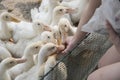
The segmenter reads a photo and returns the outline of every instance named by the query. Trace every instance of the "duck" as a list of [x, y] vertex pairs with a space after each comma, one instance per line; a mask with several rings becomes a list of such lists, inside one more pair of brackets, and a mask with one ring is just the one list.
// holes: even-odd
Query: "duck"
[[[48, 31], [45, 31], [41, 33], [40, 37], [35, 38], [38, 39], [39, 39], [39, 40], [44, 42], [45, 43], [51, 42], [57, 44], [57, 41], [54, 37], [52, 32]], [[38, 62], [38, 55], [37, 53], [34, 57], [34, 63], [37, 64]]]
[[65, 14], [72, 13], [74, 10], [72, 8], [61, 6], [56, 6], [53, 11], [52, 17], [52, 21], [50, 25], [52, 27], [58, 24], [58, 23], [60, 19], [60, 18], [65, 17], [69, 19], [71, 23], [72, 24], [71, 20], [70, 20], [69, 15], [67, 16], [65, 16]]
[[9, 57], [12, 57], [11, 53], [4, 47], [2, 46], [0, 46], [0, 62], [5, 59]]
[[[37, 80], [41, 80], [40, 79], [42, 75], [37, 73], [41, 73], [43, 74], [44, 73], [43, 68], [44, 70], [44, 65], [46, 61], [46, 60], [48, 57], [49, 56], [55, 53], [60, 50], [61, 47], [53, 43], [46, 43], [46, 44], [42, 46], [39, 52], [38, 57], [38, 63], [27, 72], [22, 74], [15, 79], [16, 80], [35, 80], [33, 79]], [[42, 69], [42, 72], [41, 71]]]
[[[51, 69], [52, 68], [56, 65], [57, 62], [56, 59], [57, 54], [52, 54], [54, 55], [49, 56], [46, 62], [44, 68], [45, 66], [44, 71], [44, 75], [48, 73]], [[53, 71], [47, 75], [44, 79], [45, 80], [50, 80], [48, 79], [52, 80], [56, 80], [52, 78], [56, 78], [54, 77], [53, 76], [54, 72]]]
[[27, 60], [23, 59], [21, 59], [9, 57], [9, 58], [4, 59], [0, 64], [0, 80], [12, 80], [9, 74], [8, 73], [9, 69], [10, 69], [16, 65], [22, 63], [23, 63]]
[[46, 6], [50, 3], [49, 2], [48, 0], [42, 0], [41, 5], [39, 7], [39, 12], [43, 11], [47, 12], [48, 11]]
[[56, 39], [54, 37], [53, 32], [47, 31], [45, 31], [41, 33], [40, 40], [46, 42], [47, 43], [48, 42], [57, 43]]
[[[31, 40], [24, 40], [26, 39], [18, 40], [20, 41], [15, 44], [13, 43], [8, 42], [10, 43], [6, 43], [6, 46], [7, 48], [11, 53], [14, 57], [22, 57], [25, 49], [27, 45], [31, 44], [33, 42], [42, 41], [44, 43], [51, 42], [55, 43], [56, 41], [53, 36], [53, 33], [49, 31], [45, 31], [43, 32], [33, 39]], [[21, 46], [22, 46], [22, 47], [21, 48]]]
[[60, 0], [43, 0], [39, 9], [41, 10], [39, 12], [37, 8], [31, 9], [31, 13], [32, 21], [36, 20], [37, 19], [48, 25], [51, 23], [52, 16], [53, 10], [54, 8], [60, 4]]
[[5, 11], [6, 12], [2, 12], [0, 16], [0, 39], [4, 41], [4, 40], [8, 40], [7, 41], [11, 38], [12, 38], [12, 30], [10, 29], [8, 24], [6, 23], [12, 22], [16, 22], [17, 23], [21, 21], [15, 17], [14, 16], [14, 15]]
[[[48, 74], [44, 79], [45, 80], [67, 80], [67, 70], [66, 65], [62, 62], [60, 62], [53, 71]], [[45, 66], [44, 71], [44, 76], [46, 74], [58, 63], [57, 58], [58, 54], [54, 54], [50, 56], [49, 56], [44, 66]]]
[[58, 26], [54, 26], [54, 28], [52, 30], [53, 35], [56, 40], [56, 44], [60, 45], [62, 42], [62, 37], [60, 36], [62, 36], [60, 31], [59, 30]]
[[64, 41], [67, 37], [68, 36], [73, 36], [75, 33], [77, 29], [77, 27], [72, 26], [67, 18], [61, 18], [58, 24], [59, 30], [61, 34], [62, 40], [63, 43]]
[[83, 11], [88, 3], [89, 0], [66, 0], [68, 1], [64, 0], [63, 0], [61, 4], [60, 5], [68, 7], [75, 9], [75, 11], [74, 12], [70, 14], [71, 19], [73, 23], [74, 24], [78, 23], [81, 17]]
[[[22, 21], [15, 26], [18, 26], [14, 29], [13, 38], [14, 42], [18, 42], [20, 39], [31, 39], [42, 33], [42, 32], [46, 30], [50, 31], [50, 28], [41, 22], [42, 21], [37, 20], [35, 21], [31, 22], [33, 23], [29, 22]], [[25, 26], [26, 26], [26, 27], [25, 28]], [[24, 35], [23, 36], [23, 34], [24, 34]]]
[[24, 72], [28, 71], [33, 65], [34, 67], [33, 55], [38, 54], [38, 53], [40, 49], [44, 43], [40, 41], [36, 42], [34, 42], [28, 45], [26, 48], [22, 57], [22, 59], [27, 59], [27, 61], [25, 63], [19, 64], [15, 66], [11, 69], [9, 71], [10, 75], [12, 79], [13, 80], [15, 79], [15, 77], [23, 73]]

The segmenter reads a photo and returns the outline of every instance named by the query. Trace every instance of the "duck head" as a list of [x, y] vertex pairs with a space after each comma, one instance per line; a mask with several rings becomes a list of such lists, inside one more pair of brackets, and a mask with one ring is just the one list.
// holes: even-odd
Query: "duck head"
[[10, 58], [12, 57], [4, 59], [1, 63], [4, 67], [4, 68], [9, 69], [18, 64], [23, 63], [27, 60], [26, 59], [16, 58]]
[[42, 47], [39, 53], [40, 53], [40, 55], [45, 57], [46, 56], [47, 57], [58, 52], [59, 51], [61, 51], [64, 47], [60, 45], [57, 45], [53, 43], [48, 43], [43, 46]]
[[64, 18], [61, 18], [58, 24], [60, 32], [65, 35], [67, 35], [67, 34], [70, 29], [70, 25], [71, 25], [68, 19]]
[[56, 40], [53, 35], [52, 32], [47, 31], [43, 31], [45, 32], [42, 32], [40, 37], [42, 41], [47, 42], [57, 43], [56, 42]]
[[28, 45], [25, 50], [24, 55], [27, 56], [33, 55], [38, 53], [40, 49], [43, 45], [44, 43], [41, 41], [36, 41], [38, 42], [34, 42]]
[[56, 15], [63, 15], [68, 13], [72, 13], [74, 10], [74, 9], [62, 6], [58, 6], [54, 8], [53, 13]]
[[44, 31], [51, 31], [50, 27], [41, 22], [42, 21], [37, 20], [33, 22], [33, 29], [38, 32], [40, 33]]
[[0, 19], [8, 22], [12, 21], [10, 22], [20, 22], [20, 20], [15, 17], [10, 13], [6, 12], [3, 12], [2, 14], [1, 12]]

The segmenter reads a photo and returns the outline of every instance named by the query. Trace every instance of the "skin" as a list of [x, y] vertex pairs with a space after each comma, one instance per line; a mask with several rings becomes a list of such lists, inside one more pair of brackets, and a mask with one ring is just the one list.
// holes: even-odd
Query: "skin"
[[[94, 72], [91, 74], [89, 76], [87, 80], [120, 80], [120, 75], [119, 77], [120, 72], [119, 67], [120, 69], [120, 61], [119, 63], [120, 59], [119, 60], [120, 56], [120, 38], [116, 32], [114, 30], [109, 22], [107, 21], [106, 23], [108, 24], [106, 24], [109, 35], [111, 42], [115, 45], [113, 46], [108, 50], [114, 50], [110, 53], [108, 54], [112, 54], [111, 55], [106, 54], [105, 56], [108, 55], [108, 57], [110, 56], [110, 58], [108, 58], [106, 59], [109, 60], [107, 59], [112, 60], [110, 61], [107, 62], [106, 60], [105, 64], [106, 63], [108, 64], [106, 64], [99, 69]], [[113, 59], [110, 59], [111, 57], [112, 56], [113, 56]], [[109, 64], [107, 63], [109, 62]]]
[[88, 22], [93, 15], [97, 7], [98, 8], [101, 4], [101, 0], [89, 0], [89, 1], [83, 12], [81, 19], [78, 26], [77, 31], [73, 37], [69, 37], [65, 40], [64, 44], [67, 44], [66, 49], [61, 52], [63, 53], [67, 53], [72, 49], [74, 48], [78, 41], [79, 41], [88, 33], [81, 31], [82, 26]]

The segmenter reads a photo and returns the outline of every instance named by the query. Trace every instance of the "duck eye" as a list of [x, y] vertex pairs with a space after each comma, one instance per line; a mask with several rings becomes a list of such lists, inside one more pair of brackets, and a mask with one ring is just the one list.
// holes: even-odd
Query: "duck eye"
[[50, 39], [50, 36], [47, 37]]
[[56, 48], [55, 47], [54, 45], [52, 48], [51, 46], [51, 50]]
[[34, 47], [37, 49], [38, 49], [38, 46]]
[[8, 16], [5, 16], [5, 18], [8, 18]]
[[10, 64], [13, 64], [15, 62], [11, 61]]
[[40, 25], [40, 23], [36, 24], [39, 25]]
[[59, 11], [63, 11], [61, 8]]
[[67, 27], [67, 25], [64, 26]]

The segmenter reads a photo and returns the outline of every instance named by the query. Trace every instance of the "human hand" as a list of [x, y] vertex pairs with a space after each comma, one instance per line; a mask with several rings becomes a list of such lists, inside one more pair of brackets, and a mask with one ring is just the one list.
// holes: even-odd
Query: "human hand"
[[110, 21], [106, 21], [106, 25], [109, 35], [109, 37], [111, 41], [115, 46], [118, 52], [120, 53], [120, 37], [119, 36], [115, 31], [112, 26], [109, 22]]
[[69, 37], [67, 37], [65, 41], [63, 43], [66, 47], [62, 52], [63, 54], [67, 53], [73, 49], [75, 45], [74, 46], [73, 40], [73, 36]]

